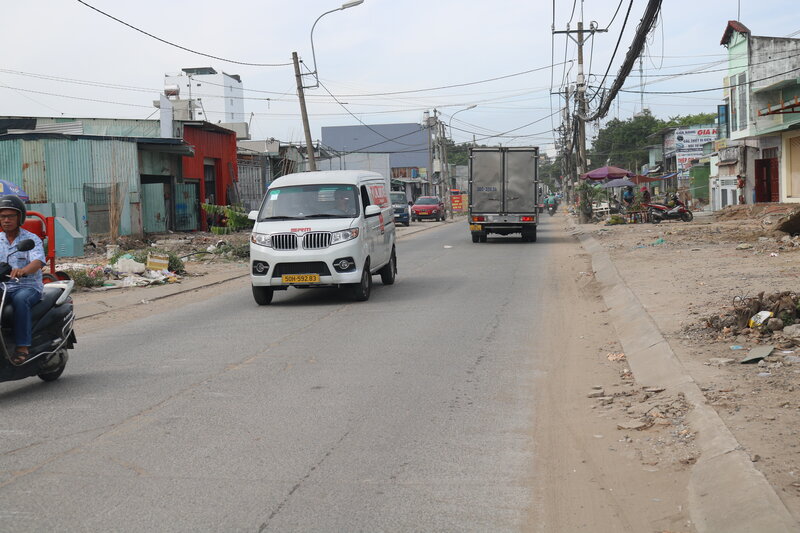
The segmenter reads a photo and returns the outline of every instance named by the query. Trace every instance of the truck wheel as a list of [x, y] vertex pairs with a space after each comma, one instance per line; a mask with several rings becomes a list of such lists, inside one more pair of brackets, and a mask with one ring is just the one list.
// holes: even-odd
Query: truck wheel
[[371, 290], [372, 278], [369, 268], [370, 268], [369, 261], [367, 261], [364, 266], [360, 283], [349, 285], [349, 290], [351, 298], [356, 301], [366, 301], [369, 299]]
[[481, 232], [479, 236], [480, 242], [482, 243], [486, 243], [487, 241], [487, 233], [485, 232]]
[[474, 243], [478, 243], [480, 238], [479, 234], [476, 232], [472, 232], [471, 234], [472, 242]]
[[522, 240], [525, 242], [536, 242], [537, 240], [537, 230], [538, 229], [534, 228], [533, 229], [525, 230], [522, 233]]
[[394, 284], [396, 275], [396, 259], [395, 250], [393, 249], [391, 254], [390, 261], [379, 271], [381, 278], [382, 283], [385, 285], [390, 285]]
[[252, 293], [255, 301], [258, 305], [262, 306], [270, 304], [273, 298], [274, 290], [270, 287], [256, 286], [252, 286]]

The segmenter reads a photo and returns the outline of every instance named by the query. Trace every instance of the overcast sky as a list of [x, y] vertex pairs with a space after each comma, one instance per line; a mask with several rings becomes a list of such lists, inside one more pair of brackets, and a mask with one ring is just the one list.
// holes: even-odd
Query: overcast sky
[[[322, 126], [422, 121], [423, 110], [437, 108], [445, 122], [458, 110], [477, 104], [451, 121], [456, 143], [476, 138], [484, 144], [551, 145], [559, 100], [549, 92], [575, 80], [576, 46], [563, 35], [551, 36], [551, 24], [562, 30], [582, 19], [610, 31], [596, 34], [585, 46], [586, 70], [591, 73], [589, 84], [597, 85], [609, 65], [630, 0], [560, 0], [550, 1], [524, 0], [365, 0], [362, 5], [328, 14], [320, 20], [313, 35], [321, 87], [306, 91], [313, 138], [318, 140]], [[274, 138], [288, 142], [303, 142], [293, 68], [243, 65], [212, 59], [164, 44], [106, 17], [75, 0], [4, 1], [0, 37], [4, 60], [0, 68], [0, 115], [129, 118], [157, 118], [152, 103], [163, 88], [165, 75], [187, 67], [208, 66], [242, 76], [253, 138]], [[309, 33], [317, 16], [342, 4], [335, 0], [227, 0], [155, 1], [84, 0], [91, 5], [149, 33], [196, 51], [243, 63], [288, 63], [294, 50], [313, 69]], [[708, 65], [726, 58], [726, 49], [718, 44], [729, 19], [737, 19], [737, 0], [664, 0], [659, 25], [650, 37], [644, 64], [646, 90], [673, 91], [721, 87], [725, 64]], [[796, 2], [785, 0], [741, 0], [741, 21], [756, 35], [786, 36], [800, 30]], [[645, 105], [658, 117], [716, 111], [722, 91], [686, 95], [644, 95]], [[606, 85], [613, 80], [645, 8], [647, 0], [634, 0]], [[626, 118], [641, 109], [639, 94], [623, 93], [606, 118]], [[203, 98], [209, 121], [221, 120], [222, 103]], [[433, 89], [533, 71], [495, 81], [439, 90]], [[665, 76], [705, 68], [714, 71], [667, 80]], [[638, 64], [625, 87], [639, 86]], [[391, 95], [375, 93], [417, 91]], [[333, 101], [326, 88], [343, 104]], [[513, 130], [508, 136], [489, 137]]]

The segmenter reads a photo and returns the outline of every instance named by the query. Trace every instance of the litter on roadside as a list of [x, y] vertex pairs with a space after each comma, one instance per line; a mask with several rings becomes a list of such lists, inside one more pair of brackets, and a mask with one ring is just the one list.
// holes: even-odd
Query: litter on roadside
[[773, 312], [769, 311], [760, 311], [751, 317], [748, 323], [748, 327], [753, 328], [761, 327], [768, 319], [774, 316]]
[[729, 349], [734, 350], [743, 350], [744, 348], [743, 346], [739, 345], [733, 345], [729, 347], [731, 348]]
[[619, 353], [611, 353], [607, 354], [607, 359], [612, 362], [625, 360], [625, 354], [621, 352], [617, 352]]
[[752, 364], [762, 360], [771, 354], [775, 346], [769, 345], [765, 346], [758, 346], [753, 348], [748, 352], [747, 356], [740, 360], [740, 364]]

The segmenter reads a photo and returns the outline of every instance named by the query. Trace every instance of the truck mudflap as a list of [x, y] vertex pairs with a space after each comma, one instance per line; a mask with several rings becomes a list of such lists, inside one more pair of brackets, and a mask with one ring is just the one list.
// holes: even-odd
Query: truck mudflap
[[492, 234], [503, 235], [520, 234], [523, 242], [536, 242], [537, 238], [537, 226], [535, 222], [523, 223], [499, 223], [472, 222], [469, 226], [473, 242], [486, 242], [488, 235]]

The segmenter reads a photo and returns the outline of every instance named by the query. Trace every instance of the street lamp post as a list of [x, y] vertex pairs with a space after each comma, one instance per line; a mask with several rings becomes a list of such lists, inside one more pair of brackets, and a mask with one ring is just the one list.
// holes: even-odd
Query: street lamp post
[[448, 123], [448, 128], [450, 131], [451, 139], [453, 139], [452, 128], [452, 122], [454, 117], [460, 112], [473, 109], [477, 107], [477, 104], [473, 104], [457, 111], [452, 114]]
[[[451, 192], [450, 191], [451, 187], [449, 171], [449, 165], [448, 165], [445, 172], [446, 182], [445, 195], [446, 199], [446, 209], [450, 211], [449, 216], [451, 217], [453, 216]], [[455, 116], [460, 112], [473, 109], [477, 107], [477, 104], [472, 104], [472, 105], [454, 112], [451, 116], [448, 122], [448, 129], [450, 130], [451, 140], [453, 140], [452, 127], [452, 121]], [[442, 141], [444, 145], [444, 138]]]
[[365, 0], [353, 0], [343, 4], [338, 8], [325, 12], [316, 19], [311, 29], [310, 36], [314, 69], [312, 74], [317, 81], [315, 85], [308, 86], [304, 86], [302, 80], [303, 75], [300, 70], [299, 61], [296, 51], [292, 53], [298, 94], [301, 110], [301, 116], [303, 123], [304, 132], [307, 148], [309, 170], [314, 172], [317, 168], [315, 154], [310, 132], [310, 128], [307, 111], [305, 103], [304, 88], [319, 87], [313, 37], [313, 33], [316, 25], [323, 16], [333, 12], [350, 8], [361, 4]]
[[310, 37], [312, 52], [312, 57], [314, 69], [312, 73], [317, 81], [315, 85], [307, 87], [307, 88], [319, 86], [317, 71], [317, 67], [315, 55], [315, 51], [313, 37], [314, 30], [316, 25], [322, 17], [333, 12], [347, 9], [362, 4], [364, 0], [352, 0], [343, 4], [338, 8], [325, 12], [317, 18], [312, 26]]

